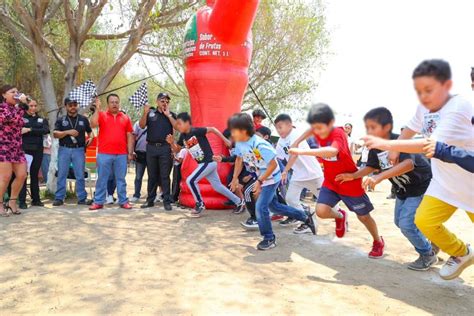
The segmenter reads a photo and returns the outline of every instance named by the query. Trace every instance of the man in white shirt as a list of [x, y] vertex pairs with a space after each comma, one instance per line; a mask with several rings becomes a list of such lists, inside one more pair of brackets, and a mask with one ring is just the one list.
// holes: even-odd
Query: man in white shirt
[[[282, 174], [282, 182], [286, 182], [288, 178], [288, 173], [291, 169], [293, 171], [285, 199], [289, 206], [303, 210], [303, 206], [300, 202], [301, 193], [303, 189], [309, 189], [317, 198], [324, 179], [320, 165], [316, 158], [311, 156], [289, 156], [288, 151], [291, 146], [301, 134], [294, 128], [291, 117], [287, 114], [279, 114], [274, 121], [275, 125], [280, 138], [277, 144], [277, 157], [282, 160], [286, 160], [287, 164]], [[296, 234], [311, 233], [310, 228], [303, 224], [294, 231]], [[302, 142], [298, 148], [309, 149], [308, 142]], [[289, 219], [284, 222], [287, 224], [294, 223], [296, 220]]]

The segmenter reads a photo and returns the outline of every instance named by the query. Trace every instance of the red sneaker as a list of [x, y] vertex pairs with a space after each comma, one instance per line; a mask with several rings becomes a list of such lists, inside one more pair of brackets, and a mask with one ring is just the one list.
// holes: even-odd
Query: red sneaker
[[371, 258], [377, 259], [382, 257], [384, 252], [384, 248], [385, 244], [383, 238], [381, 237], [380, 241], [374, 241], [373, 243], [372, 250], [371, 250], [368, 255], [370, 259]]
[[337, 218], [335, 219], [336, 225], [335, 232], [337, 237], [340, 238], [344, 237], [345, 234], [347, 229], [347, 215], [345, 210], [339, 209], [339, 212], [344, 216], [341, 218]]
[[285, 217], [281, 215], [272, 215], [271, 217], [271, 221], [278, 221], [283, 219]]
[[98, 210], [103, 208], [103, 205], [94, 203], [89, 207], [89, 210]]
[[132, 209], [133, 207], [128, 201], [127, 202], [119, 206], [122, 208], [125, 209]]

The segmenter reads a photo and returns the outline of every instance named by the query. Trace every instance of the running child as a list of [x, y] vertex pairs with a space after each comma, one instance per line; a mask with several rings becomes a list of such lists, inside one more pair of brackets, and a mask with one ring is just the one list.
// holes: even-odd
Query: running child
[[267, 250], [276, 247], [276, 238], [273, 232], [270, 216], [270, 209], [274, 213], [294, 218], [307, 224], [315, 235], [315, 229], [312, 214], [280, 203], [277, 198], [276, 192], [281, 180], [281, 173], [276, 160], [276, 151], [269, 143], [255, 134], [254, 125], [250, 116], [244, 113], [240, 113], [232, 116], [230, 123], [232, 137], [235, 142], [235, 151], [236, 159], [233, 179], [230, 186], [233, 190], [237, 188], [239, 183], [238, 177], [244, 165], [248, 171], [258, 175], [253, 194], [258, 197], [256, 204], [256, 212], [259, 229], [263, 239], [257, 246], [258, 250]]
[[[336, 236], [342, 238], [345, 234], [347, 226], [347, 216], [346, 212], [342, 210], [334, 211], [333, 209], [341, 199], [351, 211], [357, 214], [358, 219], [363, 223], [373, 238], [372, 250], [368, 253], [370, 258], [382, 258], [384, 249], [384, 240], [379, 234], [375, 220], [371, 217], [370, 212], [374, 209], [372, 204], [362, 187], [361, 179], [356, 179], [341, 183], [335, 180], [337, 175], [343, 173], [353, 173], [358, 170], [352, 158], [349, 148], [346, 135], [342, 127], [334, 127], [335, 119], [332, 109], [326, 104], [319, 103], [312, 106], [309, 112], [307, 120], [312, 127], [296, 140], [289, 152], [290, 154], [315, 156], [321, 158], [324, 169], [324, 181], [320, 192], [316, 209], [317, 215], [321, 218], [334, 218], [336, 222]], [[317, 149], [304, 149], [298, 148], [299, 144], [313, 135], [315, 135], [321, 147]]]
[[177, 144], [171, 136], [167, 138], [173, 148], [173, 152], [178, 152], [181, 148], [185, 147], [198, 164], [197, 168], [194, 171], [186, 180], [186, 182], [191, 191], [197, 206], [190, 214], [194, 217], [200, 217], [205, 208], [199, 188], [198, 183], [201, 179], [206, 178], [214, 189], [219, 193], [223, 195], [233, 202], [237, 208], [241, 208], [245, 207], [245, 202], [231, 192], [228, 188], [221, 183], [217, 170], [217, 164], [213, 159], [213, 152], [207, 137], [207, 133], [212, 133], [218, 136], [229, 147], [231, 142], [223, 136], [215, 127], [193, 127], [191, 121], [191, 116], [186, 112], [178, 114], [176, 127], [181, 134]]
[[[375, 149], [370, 149], [366, 166], [353, 173], [344, 173], [337, 176], [335, 181], [344, 182], [369, 176], [364, 182], [364, 186], [373, 188], [383, 180], [388, 179], [395, 188], [396, 199], [394, 221], [397, 226], [419, 254], [418, 259], [408, 265], [409, 270], [425, 271], [438, 262], [438, 258], [430, 243], [423, 234], [419, 231], [414, 222], [416, 211], [430, 182], [432, 176], [430, 164], [422, 154], [401, 154], [397, 165], [392, 165], [388, 159], [388, 152]], [[385, 107], [371, 109], [364, 117], [367, 134], [387, 139], [397, 139], [399, 135], [392, 133], [393, 119], [391, 112]], [[377, 171], [380, 171], [377, 175], [368, 176]]]
[[[393, 151], [390, 157], [392, 161], [398, 157], [396, 152], [415, 153], [423, 153], [426, 143], [425, 139], [410, 139], [418, 133], [423, 134], [426, 138], [430, 137], [451, 146], [458, 146], [466, 150], [474, 151], [474, 129], [472, 123], [473, 107], [470, 102], [459, 96], [450, 94], [452, 83], [450, 65], [445, 61], [436, 59], [423, 61], [414, 71], [412, 77], [420, 103], [417, 108], [415, 116], [408, 123], [398, 140], [388, 140], [370, 136], [364, 137], [367, 147]], [[415, 223], [422, 233], [442, 250], [451, 256], [439, 272], [442, 278], [448, 280], [453, 279], [460, 275], [465, 268], [474, 263], [474, 248], [459, 239], [443, 225], [454, 213], [458, 208], [466, 211], [471, 221], [474, 222], [474, 184], [471, 173], [457, 165], [432, 158], [431, 163], [433, 178], [417, 211], [415, 218]]]

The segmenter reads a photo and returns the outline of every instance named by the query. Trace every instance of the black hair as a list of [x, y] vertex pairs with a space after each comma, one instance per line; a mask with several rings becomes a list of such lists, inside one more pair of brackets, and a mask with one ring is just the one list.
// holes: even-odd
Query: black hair
[[255, 130], [254, 125], [252, 119], [248, 114], [244, 113], [235, 113], [230, 119], [229, 126], [230, 124], [230, 129], [245, 130], [250, 137], [254, 135], [255, 134]]
[[190, 122], [188, 123], [192, 124], [191, 117], [188, 112], [182, 112], [177, 115], [177, 119], [179, 119], [183, 121], [184, 122]]
[[471, 81], [474, 82], [474, 67], [471, 67]]
[[[344, 127], [346, 126], [350, 126], [351, 130], [353, 129], [353, 125], [350, 123], [346, 123], [345, 122]], [[350, 137], [351, 137], [352, 131], [347, 135]]]
[[449, 63], [443, 60], [439, 59], [432, 59], [430, 60], [426, 60], [422, 62], [417, 66], [413, 72], [412, 79], [415, 79], [419, 77], [431, 77], [435, 78], [439, 82], [443, 83], [452, 78], [451, 69]]
[[119, 99], [120, 101], [120, 98], [117, 94], [113, 93], [111, 93], [107, 95], [106, 100], [107, 104], [109, 101], [110, 97], [115, 97]]
[[287, 121], [291, 123], [292, 123], [292, 119], [291, 119], [290, 115], [283, 113], [284, 114], [279, 114], [275, 119], [274, 124], [276, 124], [280, 122]]
[[266, 119], [267, 117], [265, 113], [260, 109], [255, 109], [252, 113], [252, 117], [261, 117], [262, 119]]
[[5, 98], [3, 97], [3, 93], [4, 94], [8, 91], [14, 88], [15, 88], [15, 86], [8, 84], [3, 85], [0, 89], [0, 103], [1, 103], [5, 102]]
[[384, 127], [389, 124], [391, 125], [391, 130], [393, 127], [393, 118], [391, 113], [387, 108], [383, 107], [378, 107], [373, 109], [372, 109], [368, 112], [365, 115], [363, 119], [365, 121], [369, 119], [375, 121]]
[[255, 131], [261, 134], [262, 136], [266, 136], [271, 137], [271, 129], [265, 126], [262, 126], [260, 127]]
[[316, 103], [318, 104], [313, 104], [310, 109], [308, 114], [307, 121], [309, 124], [320, 123], [328, 124], [335, 119], [334, 113], [333, 112], [329, 105], [322, 103]]

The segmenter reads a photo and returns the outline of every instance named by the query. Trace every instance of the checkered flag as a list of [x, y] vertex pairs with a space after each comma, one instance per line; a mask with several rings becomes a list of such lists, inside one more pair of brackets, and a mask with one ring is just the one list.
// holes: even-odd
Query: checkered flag
[[86, 82], [70, 91], [68, 95], [69, 98], [73, 100], [78, 101], [77, 102], [81, 108], [85, 108], [90, 105], [93, 100], [97, 95], [96, 89], [96, 85], [90, 80], [87, 80]]
[[129, 98], [129, 102], [138, 110], [145, 105], [148, 101], [148, 96], [147, 83], [143, 82], [135, 93]]

